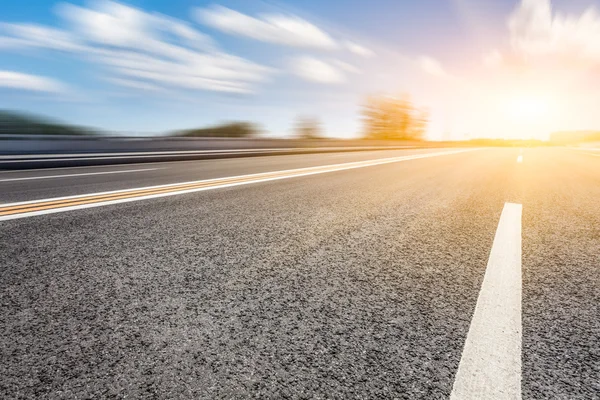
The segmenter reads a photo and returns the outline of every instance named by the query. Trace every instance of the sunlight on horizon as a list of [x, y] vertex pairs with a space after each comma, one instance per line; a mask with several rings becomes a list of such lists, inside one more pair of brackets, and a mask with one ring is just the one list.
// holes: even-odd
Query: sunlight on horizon
[[[600, 14], [593, 3], [580, 10], [554, 0], [517, 0], [505, 1], [439, 0], [440, 8], [434, 10], [417, 2], [382, 2], [380, 9], [367, 3], [354, 5], [367, 27], [341, 17], [338, 21], [318, 20], [319, 6], [298, 15], [282, 6], [267, 6], [259, 2], [251, 7], [233, 7], [200, 0], [192, 6], [159, 2], [142, 6], [127, 0], [67, 1], [52, 0], [29, 16], [19, 1], [0, 17], [0, 94], [0, 111], [25, 113], [110, 134], [137, 136], [171, 135], [190, 130], [207, 136], [218, 125], [223, 136], [232, 135], [230, 127], [247, 127], [235, 134], [290, 138], [298, 134], [296, 120], [309, 120], [322, 137], [350, 139], [372, 137], [359, 111], [371, 97], [408, 97], [414, 102], [416, 127], [411, 133], [404, 122], [380, 131], [387, 138], [414, 138], [430, 140], [511, 139], [550, 139], [553, 133], [599, 132], [600, 116], [597, 112], [600, 56]], [[400, 25], [395, 18], [387, 19], [382, 13], [394, 15], [405, 6], [420, 22]], [[433, 28], [443, 15], [445, 23]]]
[[557, 110], [555, 104], [550, 96], [536, 93], [524, 92], [516, 92], [504, 99], [505, 103], [505, 107], [504, 114], [506, 118], [506, 123], [509, 125], [513, 132], [504, 138], [517, 139], [529, 139], [548, 140], [553, 126], [558, 126], [560, 116], [557, 115]]

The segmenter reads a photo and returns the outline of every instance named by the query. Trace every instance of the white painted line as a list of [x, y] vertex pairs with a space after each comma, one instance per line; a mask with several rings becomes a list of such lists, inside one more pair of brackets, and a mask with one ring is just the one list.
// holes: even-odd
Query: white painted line
[[28, 180], [51, 179], [86, 176], [99, 175], [113, 174], [130, 173], [146, 171], [150, 171], [157, 170], [163, 168], [147, 168], [143, 169], [123, 170], [113, 171], [109, 171], [89, 173], [73, 174], [53, 175], [32, 177], [14, 178], [0, 179], [0, 182], [25, 181]]
[[522, 334], [521, 311], [522, 289], [521, 266], [521, 226], [522, 204], [505, 203], [496, 233], [484, 278], [451, 394], [451, 400], [502, 400], [521, 400], [521, 348]]
[[522, 163], [523, 161], [523, 156], [521, 155], [520, 154], [517, 158], [517, 163]]
[[[92, 203], [10, 215], [0, 216], [0, 221], [24, 218], [28, 217], [103, 206], [122, 203], [131, 202], [203, 191], [250, 184], [255, 183], [273, 181], [320, 174], [392, 163], [467, 152], [480, 149], [475, 148], [471, 149], [465, 149], [396, 157], [328, 165], [288, 170], [276, 171], [238, 176], [226, 177], [231, 179], [254, 178], [250, 180], [232, 183], [215, 184], [214, 186], [180, 190], [172, 192], [148, 195], [143, 195], [136, 197]], [[41, 202], [57, 201], [75, 199], [84, 196], [97, 196], [124, 193], [132, 191], [166, 188], [179, 185], [186, 185], [215, 182], [225, 178], [220, 178], [183, 182], [145, 187], [132, 188], [128, 189], [85, 194], [35, 200], [3, 204], [0, 204], [0, 208], [33, 204]], [[273, 177], [273, 172], [288, 174]]]

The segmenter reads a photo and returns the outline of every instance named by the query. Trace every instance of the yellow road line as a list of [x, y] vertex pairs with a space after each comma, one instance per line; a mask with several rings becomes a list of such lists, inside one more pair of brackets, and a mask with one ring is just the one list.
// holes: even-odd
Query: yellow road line
[[44, 206], [63, 207], [72, 205], [81, 201], [108, 201], [126, 196], [132, 197], [153, 194], [160, 192], [185, 190], [187, 189], [205, 186], [218, 185], [248, 180], [248, 179], [234, 179], [212, 182], [200, 183], [181, 185], [177, 185], [159, 188], [139, 190], [134, 190], [115, 193], [102, 195], [83, 196], [57, 201], [42, 201], [33, 203], [4, 207], [0, 207], [0, 216], [10, 211], [16, 211], [23, 212], [32, 208]]
[[[83, 196], [56, 201], [44, 201], [5, 207], [0, 207], [0, 216], [12, 215], [21, 213], [25, 213], [72, 206], [124, 199], [164, 193], [176, 192], [185, 190], [216, 186], [235, 183], [250, 182], [271, 178], [293, 176], [298, 172], [275, 172], [271, 173], [257, 174], [257, 176], [236, 178], [226, 178], [214, 180], [207, 182], [202, 182], [187, 184], [177, 184], [171, 186], [147, 189], [141, 189], [101, 195]], [[312, 168], [314, 172], [320, 172], [334, 169], [328, 166]]]
[[418, 154], [406, 156], [353, 162], [280, 171], [259, 173], [237, 176], [154, 186], [142, 188], [120, 190], [86, 195], [80, 195], [33, 201], [29, 201], [0, 205], [0, 221], [31, 216], [119, 203], [167, 196], [217, 188], [263, 182], [279, 179], [291, 178], [344, 170], [378, 165], [458, 153], [475, 150], [474, 148], [441, 152]]
[[[0, 216], [11, 215], [45, 210], [49, 209], [75, 206], [79, 205], [96, 203], [122, 199], [139, 197], [156, 194], [176, 192], [188, 189], [193, 189], [214, 186], [214, 184], [198, 184], [196, 185], [188, 185], [180, 187], [159, 189], [150, 191], [128, 192], [122, 193], [118, 195], [114, 195], [94, 198], [90, 198], [84, 197], [68, 201], [52, 203], [39, 203], [31, 204], [27, 207], [23, 207], [10, 210], [0, 209]], [[243, 182], [243, 180], [228, 182], [231, 183]]]

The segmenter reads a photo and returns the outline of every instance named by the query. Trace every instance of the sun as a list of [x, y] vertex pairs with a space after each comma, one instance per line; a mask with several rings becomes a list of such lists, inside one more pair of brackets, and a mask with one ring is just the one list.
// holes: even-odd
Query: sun
[[529, 94], [523, 94], [521, 93], [508, 100], [507, 109], [509, 116], [516, 122], [528, 123], [537, 121], [541, 118], [547, 118], [550, 110], [550, 103], [549, 99], [541, 95]]
[[544, 93], [538, 92], [515, 91], [504, 97], [503, 105], [504, 113], [504, 120], [507, 130], [506, 137], [513, 139], [532, 139], [547, 140], [557, 117], [556, 112], [557, 111], [552, 97]]

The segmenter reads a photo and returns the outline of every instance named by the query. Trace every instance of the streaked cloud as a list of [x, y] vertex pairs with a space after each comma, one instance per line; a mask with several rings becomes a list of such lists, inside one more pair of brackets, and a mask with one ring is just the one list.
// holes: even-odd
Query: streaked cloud
[[[0, 49], [43, 49], [68, 53], [100, 68], [101, 78], [115, 85], [137, 91], [163, 92], [198, 90], [237, 93], [255, 93], [262, 83], [279, 73], [276, 69], [223, 51], [211, 37], [187, 22], [161, 14], [149, 12], [110, 0], [98, 0], [86, 6], [61, 3], [54, 8], [63, 22], [53, 27], [29, 23], [0, 23]], [[265, 14], [254, 17], [220, 6], [192, 10], [199, 21], [225, 32], [269, 43], [316, 50], [334, 50], [351, 53], [366, 58], [373, 57], [375, 52], [354, 41], [336, 39], [312, 23], [296, 16], [280, 13]], [[323, 59], [310, 55], [295, 58], [287, 72], [313, 82], [328, 84], [344, 82], [346, 73], [359, 73], [359, 69], [350, 63], [336, 58]]]
[[12, 23], [0, 23], [0, 31], [10, 36], [0, 38], [0, 44], [2, 39], [12, 43], [14, 46], [33, 47], [45, 48], [54, 50], [73, 51], [83, 51], [87, 48], [74, 35], [67, 31], [36, 24], [24, 23], [20, 24]]
[[130, 88], [142, 90], [153, 90], [164, 88], [183, 90], [203, 90], [238, 93], [250, 93], [255, 91], [257, 84], [266, 80], [276, 70], [219, 50], [211, 38], [183, 21], [157, 14], [150, 13], [112, 1], [97, 1], [89, 8], [62, 3], [57, 9], [67, 24], [65, 30], [30, 24], [2, 24], [0, 28], [8, 35], [0, 38], [0, 48], [34, 47], [71, 52], [85, 60], [101, 66], [108, 75], [108, 80]]
[[365, 47], [354, 42], [348, 41], [347, 40], [344, 44], [347, 49], [351, 52], [357, 55], [368, 58], [372, 57], [376, 54], [373, 51]]
[[126, 48], [141, 48], [145, 50], [160, 52], [168, 49], [168, 44], [165, 38], [165, 34], [173, 35], [184, 45], [194, 48], [205, 50], [211, 50], [215, 45], [209, 36], [197, 31], [185, 22], [158, 14], [151, 14], [135, 8], [111, 1], [102, 1], [96, 4], [96, 8], [86, 8], [62, 3], [58, 8], [59, 14], [69, 21], [74, 30], [85, 37], [89, 41], [105, 45]]
[[335, 59], [330, 62], [333, 64], [346, 72], [352, 73], [356, 74], [361, 72], [360, 69], [353, 65], [344, 61], [343, 61]]
[[310, 22], [291, 15], [279, 14], [265, 14], [259, 17], [253, 17], [222, 6], [214, 6], [209, 8], [194, 10], [194, 15], [198, 21], [214, 28], [233, 35], [242, 36], [265, 42], [297, 47], [324, 49], [333, 49], [338, 47], [336, 41], [328, 34]]
[[346, 81], [345, 75], [340, 68], [335, 66], [332, 64], [311, 56], [300, 56], [292, 59], [290, 63], [290, 68], [294, 74], [307, 81], [315, 82], [325, 84], [339, 84]]
[[5, 49], [16, 49], [24, 47], [27, 45], [26, 41], [22, 39], [10, 37], [6, 37], [0, 36], [0, 50]]
[[106, 81], [122, 87], [129, 88], [152, 92], [165, 92], [165, 89], [161, 87], [151, 83], [122, 78], [114, 77], [108, 77], [104, 79]]
[[193, 58], [185, 60], [163, 60], [127, 51], [107, 51], [95, 57], [106, 65], [111, 67], [112, 71], [123, 79], [133, 80], [129, 86], [141, 88], [148, 87], [140, 83], [144, 82], [167, 87], [194, 90], [207, 90], [238, 93], [249, 93], [254, 91], [254, 84], [265, 79], [264, 74], [270, 71], [265, 68], [255, 65], [233, 56], [213, 55], [198, 55]]
[[600, 63], [600, 15], [594, 7], [590, 7], [580, 15], [568, 15], [557, 12], [554, 14], [550, 0], [523, 0], [513, 13], [508, 22], [513, 49], [520, 55], [526, 58], [537, 57], [561, 57], [571, 63], [578, 61], [585, 63]]
[[0, 70], [0, 87], [38, 92], [59, 93], [65, 93], [67, 90], [66, 85], [56, 80], [50, 78], [13, 71]]

